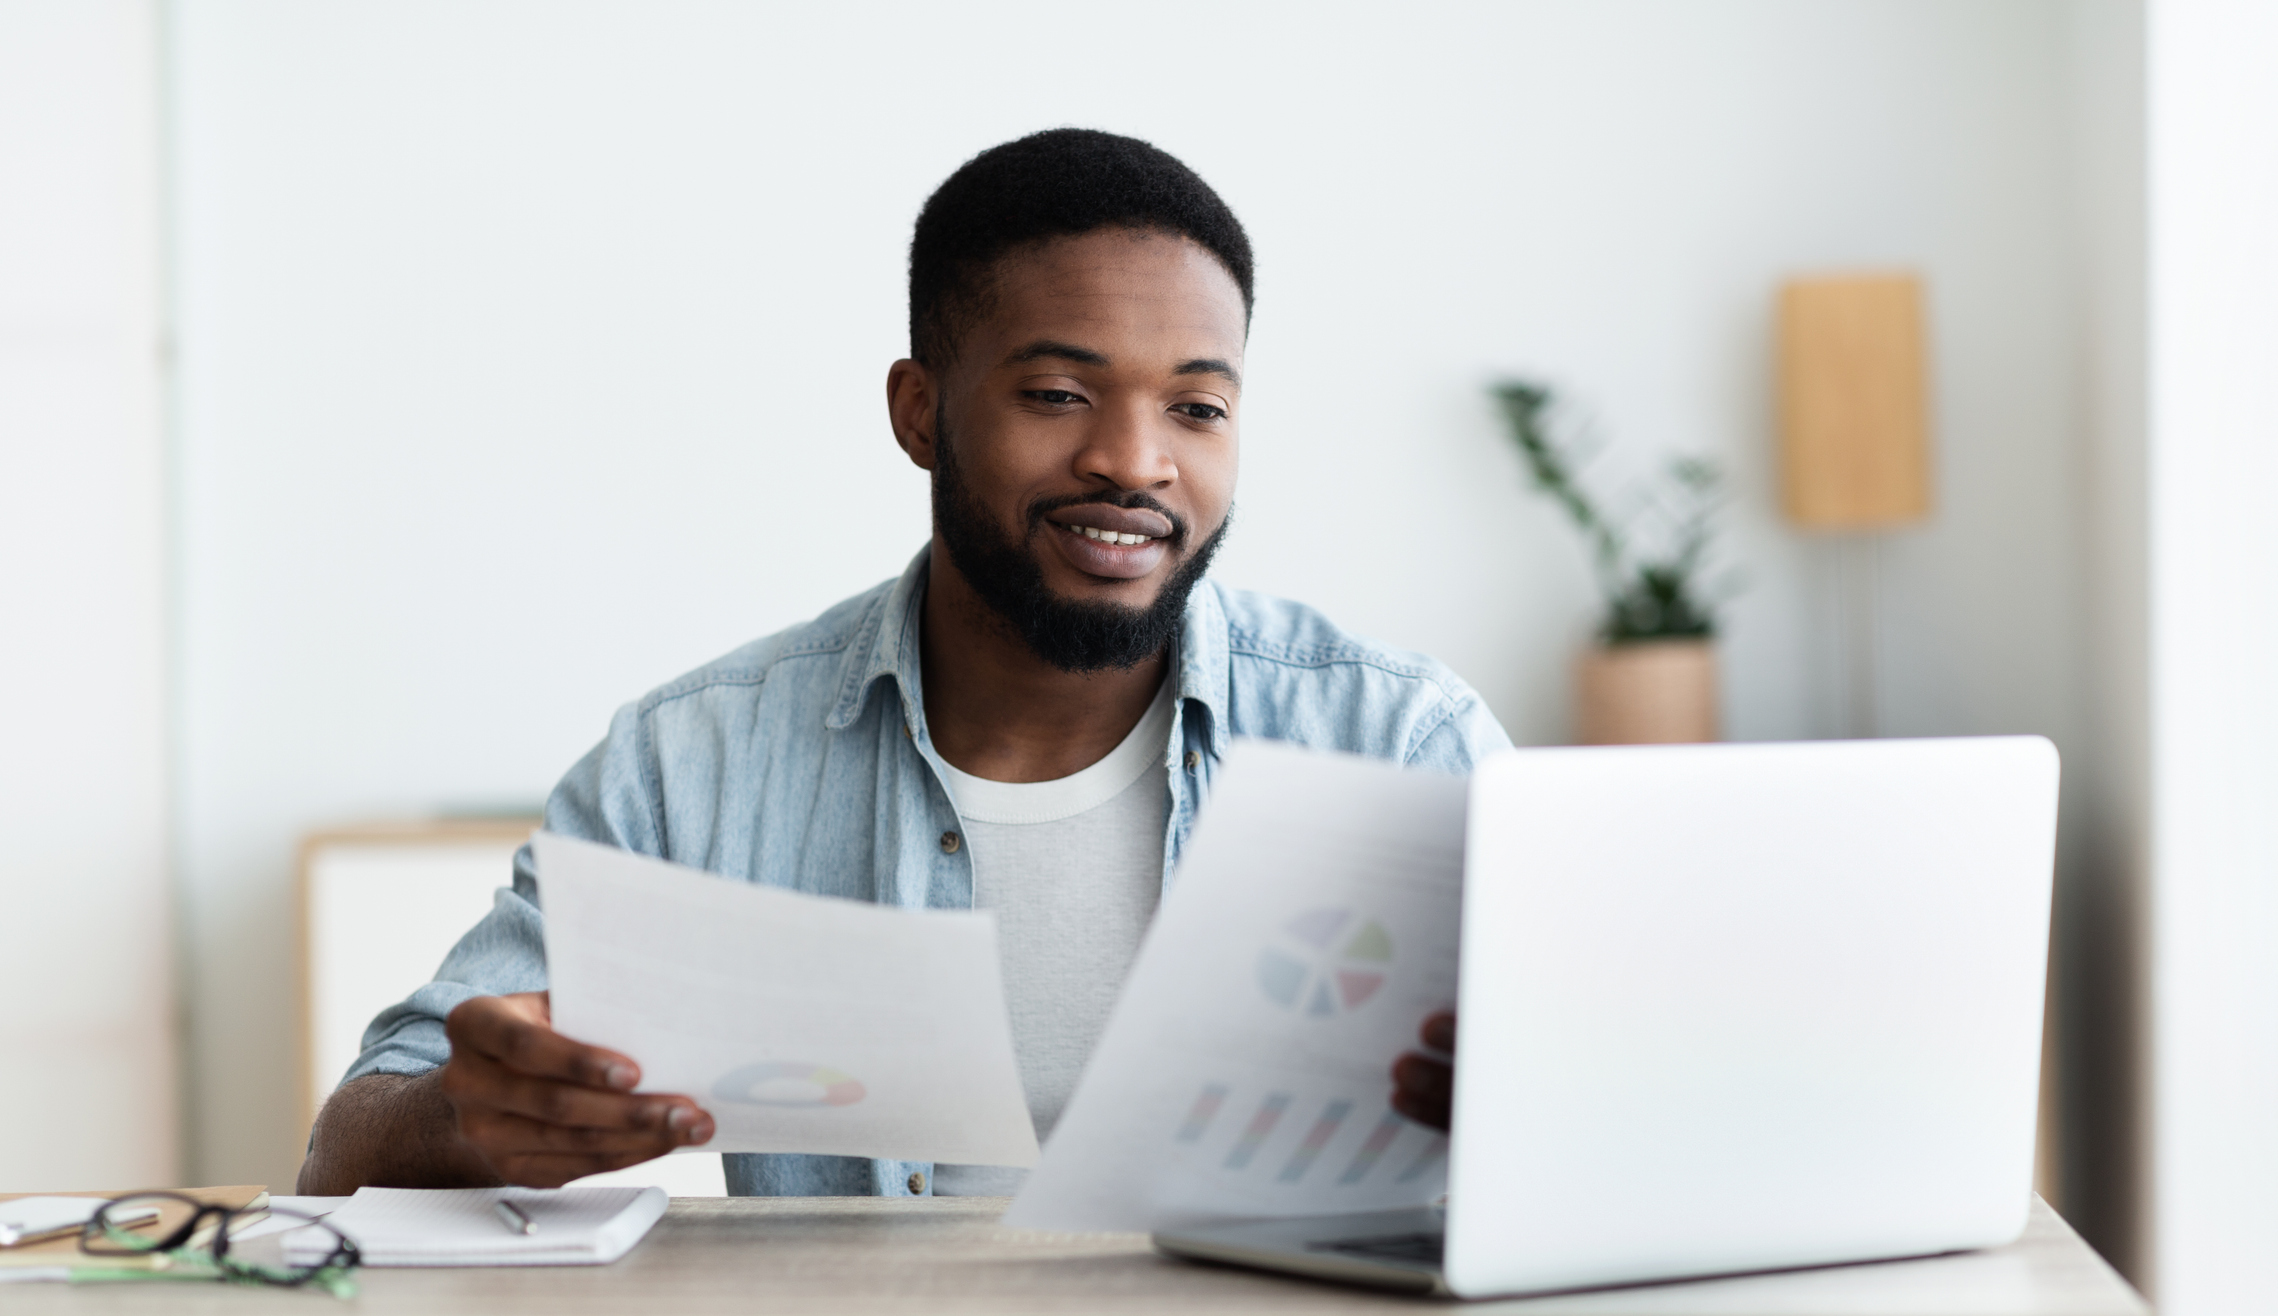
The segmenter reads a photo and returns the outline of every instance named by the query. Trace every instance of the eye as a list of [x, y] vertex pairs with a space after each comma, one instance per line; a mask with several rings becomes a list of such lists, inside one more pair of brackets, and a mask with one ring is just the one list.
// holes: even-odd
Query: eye
[[1081, 396], [1070, 391], [1054, 389], [1042, 389], [1040, 390], [1025, 390], [1022, 395], [1026, 398], [1048, 406], [1064, 406], [1077, 404], [1085, 401]]
[[1174, 404], [1172, 410], [1193, 420], [1207, 422], [1225, 418], [1227, 414], [1225, 410], [1212, 404], [1197, 402]]

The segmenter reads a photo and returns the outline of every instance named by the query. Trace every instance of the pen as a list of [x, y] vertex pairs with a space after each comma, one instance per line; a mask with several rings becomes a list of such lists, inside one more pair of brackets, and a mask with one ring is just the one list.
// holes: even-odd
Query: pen
[[511, 1230], [520, 1234], [529, 1235], [537, 1233], [537, 1224], [532, 1218], [512, 1202], [503, 1199], [494, 1202], [494, 1211], [505, 1225]]

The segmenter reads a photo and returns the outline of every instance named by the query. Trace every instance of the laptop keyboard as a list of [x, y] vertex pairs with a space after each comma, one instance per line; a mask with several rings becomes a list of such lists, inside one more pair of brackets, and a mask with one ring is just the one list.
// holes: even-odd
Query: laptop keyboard
[[1368, 1259], [1411, 1263], [1438, 1267], [1443, 1259], [1444, 1234], [1437, 1232], [1412, 1232], [1407, 1233], [1315, 1241], [1307, 1244], [1307, 1250], [1334, 1252]]

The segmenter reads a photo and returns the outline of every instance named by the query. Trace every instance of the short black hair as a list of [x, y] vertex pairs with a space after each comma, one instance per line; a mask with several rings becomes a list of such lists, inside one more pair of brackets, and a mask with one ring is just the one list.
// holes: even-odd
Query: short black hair
[[1023, 246], [1112, 226], [1165, 232], [1188, 238], [1216, 256], [1239, 286], [1247, 317], [1253, 304], [1253, 258], [1246, 232], [1230, 208], [1195, 172], [1175, 157], [1144, 141], [1092, 129], [1056, 128], [991, 147], [964, 163], [931, 195], [918, 217], [909, 254], [909, 310], [912, 359], [939, 367], [954, 360], [960, 336], [989, 311], [990, 274], [1000, 258]]

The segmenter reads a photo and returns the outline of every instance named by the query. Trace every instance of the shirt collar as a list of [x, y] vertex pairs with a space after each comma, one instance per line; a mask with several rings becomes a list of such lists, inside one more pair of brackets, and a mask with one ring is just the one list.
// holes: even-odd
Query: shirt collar
[[1177, 653], [1177, 694], [1183, 712], [1187, 704], [1199, 704], [1207, 716], [1204, 729], [1212, 757], [1223, 757], [1227, 747], [1226, 716], [1230, 682], [1229, 624], [1215, 582], [1207, 578], [1196, 583], [1187, 600]]
[[[920, 622], [931, 552], [930, 542], [916, 553], [903, 574], [863, 616], [845, 656], [838, 699], [825, 723], [830, 730], [846, 730], [860, 715], [875, 682], [892, 676], [901, 699], [904, 724], [915, 737], [923, 728], [920, 674]], [[1204, 579], [1189, 594], [1175, 657], [1176, 695], [1181, 704], [1198, 703], [1207, 714], [1205, 731], [1212, 756], [1222, 756], [1226, 747], [1225, 714], [1229, 685], [1228, 622], [1214, 582]]]
[[914, 734], [922, 725], [919, 629], [931, 544], [921, 547], [897, 581], [863, 615], [843, 662], [839, 699], [826, 720], [828, 730], [846, 730], [860, 715], [873, 685], [882, 678], [894, 677], [902, 700], [903, 725]]

